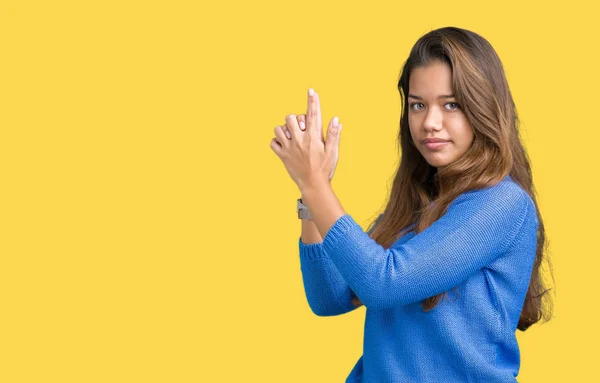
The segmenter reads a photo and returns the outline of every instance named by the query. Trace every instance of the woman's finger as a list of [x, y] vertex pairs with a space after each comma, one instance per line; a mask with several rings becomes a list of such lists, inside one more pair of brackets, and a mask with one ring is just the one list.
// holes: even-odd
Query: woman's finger
[[278, 143], [276, 138], [272, 138], [270, 145], [271, 149], [279, 156], [277, 157], [281, 157], [282, 153], [282, 148], [280, 144]]
[[288, 140], [291, 140], [291, 134], [286, 124], [285, 123], [282, 127], [283, 130]]
[[299, 124], [300, 130], [305, 131], [306, 127], [306, 114], [301, 114], [297, 116], [297, 119]]
[[274, 128], [274, 132], [276, 136], [276, 140], [279, 144], [281, 146], [286, 148], [289, 143], [289, 139], [286, 138], [286, 135], [282, 126], [277, 126]]
[[287, 128], [291, 135], [291, 139], [297, 141], [295, 142], [299, 143], [302, 141], [302, 137], [300, 135], [303, 133], [300, 130], [297, 118], [298, 117], [294, 114], [288, 114], [285, 118], [286, 123], [284, 124], [288, 127]]
[[311, 88], [308, 92], [307, 113], [306, 112], [307, 123], [306, 123], [309, 134], [313, 135], [315, 137], [323, 137], [322, 126], [322, 121], [320, 103], [319, 95]]
[[[298, 118], [300, 129], [304, 131], [306, 130], [306, 114], [300, 114], [302, 115], [298, 115]], [[322, 142], [325, 142], [324, 134], [322, 128], [321, 130], [321, 134], [320, 138]]]

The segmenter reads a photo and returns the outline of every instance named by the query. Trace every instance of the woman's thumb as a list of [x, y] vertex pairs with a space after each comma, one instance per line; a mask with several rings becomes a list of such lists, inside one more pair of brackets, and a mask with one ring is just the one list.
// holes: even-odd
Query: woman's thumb
[[326, 149], [332, 154], [337, 148], [339, 144], [340, 138], [340, 134], [342, 126], [339, 122], [338, 117], [334, 117], [330, 122], [327, 131], [326, 145]]

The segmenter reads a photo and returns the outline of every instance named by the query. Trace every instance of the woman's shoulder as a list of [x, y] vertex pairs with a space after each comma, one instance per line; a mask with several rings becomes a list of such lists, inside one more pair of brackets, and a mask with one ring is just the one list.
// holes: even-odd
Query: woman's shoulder
[[[487, 210], [489, 214], [505, 217], [508, 221], [509, 217], [519, 216], [524, 220], [527, 216], [537, 222], [537, 213], [535, 203], [526, 190], [508, 175], [503, 179], [494, 185], [485, 188], [472, 190], [464, 192], [457, 197], [450, 203], [448, 208], [453, 210], [459, 214], [470, 215], [483, 210]], [[384, 214], [379, 214], [372, 226], [372, 230], [379, 222], [382, 218]], [[412, 223], [407, 229], [410, 230], [416, 223]]]
[[460, 204], [468, 200], [481, 205], [481, 207], [503, 207], [515, 213], [519, 212], [536, 215], [536, 209], [534, 201], [525, 189], [508, 175], [503, 179], [494, 185], [485, 188], [472, 190], [462, 193], [450, 205]]
[[508, 198], [519, 198], [524, 199], [530, 195], [515, 181], [508, 175], [506, 177], [494, 185], [479, 189], [468, 190], [459, 195], [455, 200], [473, 198], [497, 198], [501, 200], [504, 200]]

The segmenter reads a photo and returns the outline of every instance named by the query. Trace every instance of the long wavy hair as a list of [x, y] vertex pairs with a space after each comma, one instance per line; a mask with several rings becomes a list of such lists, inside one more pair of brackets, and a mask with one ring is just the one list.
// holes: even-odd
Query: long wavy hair
[[[519, 137], [519, 122], [515, 106], [500, 59], [489, 42], [474, 32], [454, 27], [445, 27], [427, 33], [416, 42], [403, 66], [398, 82], [398, 88], [403, 106], [398, 140], [401, 148], [401, 161], [394, 178], [390, 196], [380, 220], [372, 222], [369, 229], [371, 238], [387, 249], [414, 224], [413, 232], [420, 233], [443, 215], [452, 201], [461, 194], [468, 191], [493, 186], [508, 175], [528, 193], [536, 205], [538, 222], [536, 257], [528, 289], [517, 328], [522, 331], [541, 320], [549, 321], [552, 316], [552, 303], [541, 272], [543, 260], [547, 260], [553, 280], [551, 261], [545, 255], [547, 244], [543, 220], [538, 207], [529, 159]], [[427, 163], [414, 144], [409, 130], [408, 109], [409, 79], [413, 69], [440, 62], [449, 65], [452, 75], [452, 91], [474, 131], [474, 139], [470, 148], [460, 158], [438, 170]], [[423, 300], [422, 305], [424, 311], [431, 311], [447, 292]], [[357, 307], [363, 304], [355, 295], [352, 302]]]

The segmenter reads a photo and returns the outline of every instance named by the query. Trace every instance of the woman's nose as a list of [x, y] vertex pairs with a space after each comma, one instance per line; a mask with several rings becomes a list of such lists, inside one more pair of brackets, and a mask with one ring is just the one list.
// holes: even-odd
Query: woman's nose
[[436, 108], [431, 108], [427, 113], [426, 117], [423, 124], [424, 129], [428, 131], [431, 130], [440, 130], [442, 125], [442, 113]]

